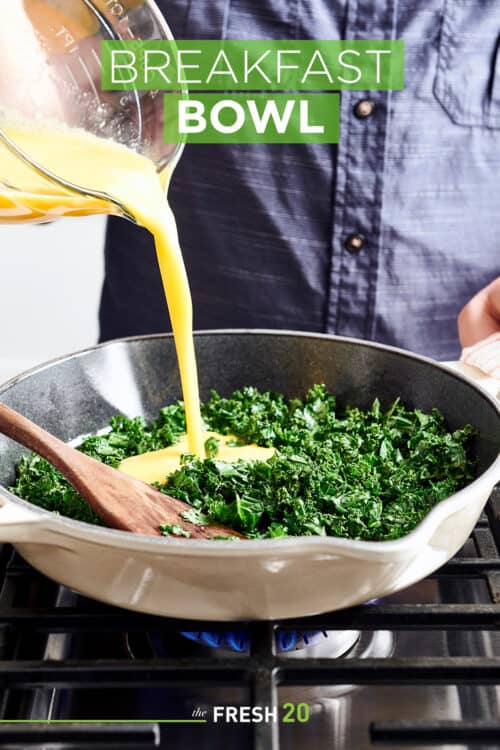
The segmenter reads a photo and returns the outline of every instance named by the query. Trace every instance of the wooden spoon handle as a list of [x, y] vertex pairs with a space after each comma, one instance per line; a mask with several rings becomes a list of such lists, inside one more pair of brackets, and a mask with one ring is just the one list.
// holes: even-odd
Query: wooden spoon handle
[[183, 502], [161, 493], [149, 485], [126, 475], [76, 450], [4, 404], [0, 404], [0, 432], [46, 459], [61, 472], [103, 521], [112, 528], [158, 536], [161, 524], [179, 525], [189, 531], [193, 538], [207, 538], [217, 536], [242, 535], [219, 525], [198, 526], [185, 520], [182, 514], [192, 507]]
[[81, 484], [81, 463], [93, 460], [82, 454], [25, 417], [4, 404], [0, 404], [0, 432], [8, 437], [33, 451], [47, 460], [54, 466], [79, 490]]

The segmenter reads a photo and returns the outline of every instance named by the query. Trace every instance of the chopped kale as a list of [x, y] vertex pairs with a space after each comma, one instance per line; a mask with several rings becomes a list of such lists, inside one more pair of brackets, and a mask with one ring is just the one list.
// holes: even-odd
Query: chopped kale
[[189, 538], [191, 537], [191, 533], [183, 528], [177, 524], [164, 524], [160, 525], [160, 529], [161, 533], [165, 536], [175, 536]]
[[210, 523], [210, 519], [204, 514], [200, 511], [195, 508], [192, 508], [188, 510], [180, 513], [183, 519], [195, 525], [207, 525]]
[[[252, 443], [275, 448], [275, 455], [267, 461], [226, 463], [217, 459], [218, 441], [212, 438], [206, 441], [207, 459], [200, 460], [186, 453], [179, 468], [159, 489], [192, 505], [183, 516], [194, 524], [219, 523], [233, 528], [251, 538], [274, 538], [303, 535], [325, 535], [377, 541], [395, 539], [411, 531], [436, 504], [466, 485], [474, 477], [474, 464], [468, 447], [475, 430], [469, 425], [450, 434], [438, 409], [428, 413], [407, 408], [398, 400], [385, 412], [377, 399], [368, 411], [353, 407], [338, 409], [334, 395], [318, 384], [302, 399], [287, 400], [283, 395], [246, 387], [223, 399], [215, 391], [201, 409], [207, 428], [223, 435], [233, 434], [240, 445]], [[118, 466], [123, 458], [172, 445], [185, 430], [184, 406], [181, 402], [162, 408], [159, 417], [149, 425], [141, 418], [113, 417], [109, 433], [84, 439], [79, 450], [112, 466]], [[94, 523], [99, 520], [63, 477], [44, 460], [32, 455], [22, 459], [13, 491], [27, 500], [64, 515]], [[161, 531], [174, 536], [180, 533], [167, 525]]]
[[204, 444], [205, 454], [207, 458], [212, 458], [216, 456], [219, 451], [220, 446], [220, 442], [217, 438], [212, 436], [206, 440]]

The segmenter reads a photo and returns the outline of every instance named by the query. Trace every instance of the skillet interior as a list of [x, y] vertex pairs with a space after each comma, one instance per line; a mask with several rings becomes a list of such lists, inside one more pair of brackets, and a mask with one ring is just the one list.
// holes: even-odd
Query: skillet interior
[[[214, 387], [223, 395], [249, 384], [295, 396], [302, 395], [313, 383], [325, 383], [338, 397], [340, 404], [347, 403], [367, 408], [377, 396], [386, 407], [399, 395], [408, 406], [429, 410], [437, 406], [443, 413], [450, 428], [455, 429], [469, 422], [479, 429], [474, 448], [480, 473], [491, 465], [500, 451], [500, 416], [490, 400], [461, 378], [427, 360], [393, 349], [354, 340], [317, 335], [270, 332], [227, 331], [196, 334], [196, 342], [202, 399], [207, 398]], [[181, 397], [174, 345], [170, 335], [136, 338], [115, 342], [55, 361], [11, 382], [0, 388], [0, 400], [66, 441], [104, 428], [113, 414], [142, 415], [151, 420], [156, 416], [161, 406]], [[7, 488], [13, 482], [17, 463], [24, 450], [7, 438], [0, 436], [0, 484]]]

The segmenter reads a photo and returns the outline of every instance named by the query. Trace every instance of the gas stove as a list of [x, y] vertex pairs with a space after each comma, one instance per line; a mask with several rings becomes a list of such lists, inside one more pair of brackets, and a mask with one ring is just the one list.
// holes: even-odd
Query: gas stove
[[496, 488], [474, 532], [458, 556], [430, 578], [390, 598], [348, 610], [292, 621], [265, 623], [199, 623], [160, 618], [119, 610], [88, 600], [43, 577], [27, 565], [10, 547], [3, 547], [0, 557], [0, 748], [50, 748], [108, 750], [117, 748], [185, 750], [226, 747], [241, 750], [294, 750], [308, 746], [313, 750], [365, 750], [385, 747], [416, 750], [428, 746], [444, 750], [500, 747], [500, 489]]

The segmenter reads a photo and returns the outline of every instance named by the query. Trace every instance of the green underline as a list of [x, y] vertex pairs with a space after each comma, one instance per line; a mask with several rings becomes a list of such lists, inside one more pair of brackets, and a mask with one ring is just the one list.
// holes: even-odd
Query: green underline
[[183, 724], [181, 723], [197, 724], [208, 723], [208, 719], [163, 719], [117, 720], [105, 720], [101, 719], [97, 720], [72, 719], [52, 720], [35, 719], [29, 720], [16, 720], [2, 719], [0, 724], [170, 724]]

